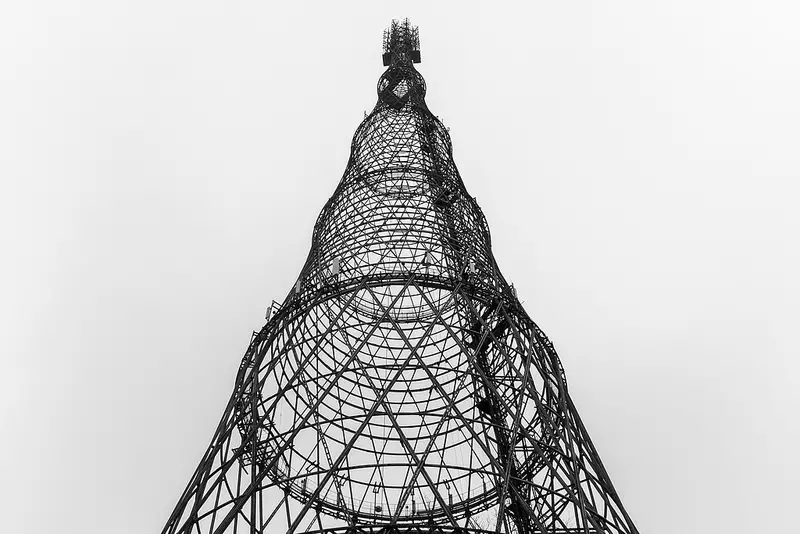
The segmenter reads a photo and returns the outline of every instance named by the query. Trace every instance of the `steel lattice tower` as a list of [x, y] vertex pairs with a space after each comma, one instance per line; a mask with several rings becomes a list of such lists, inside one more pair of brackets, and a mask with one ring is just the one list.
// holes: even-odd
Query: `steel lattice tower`
[[552, 344], [525, 312], [492, 256], [488, 226], [479, 206], [467, 192], [454, 163], [448, 129], [426, 108], [426, 84], [413, 65], [420, 61], [418, 31], [406, 22], [394, 22], [384, 36], [383, 64], [388, 67], [378, 81], [378, 103], [356, 130], [345, 174], [315, 223], [310, 254], [294, 287], [281, 305], [274, 305], [262, 330], [255, 333], [243, 358], [232, 395], [209, 447], [163, 530], [165, 534], [328, 532], [332, 534], [444, 533], [637, 533], [611, 482], [569, 396], [564, 373]]

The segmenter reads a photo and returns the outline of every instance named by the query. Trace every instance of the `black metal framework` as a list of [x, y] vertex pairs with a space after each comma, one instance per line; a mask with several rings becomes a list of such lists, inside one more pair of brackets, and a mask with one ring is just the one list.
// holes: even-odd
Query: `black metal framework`
[[344, 176], [316, 222], [310, 254], [294, 287], [281, 304], [271, 306], [267, 324], [254, 335], [240, 367], [234, 391], [208, 449], [163, 530], [164, 534], [215, 533], [312, 532], [336, 534], [429, 533], [637, 533], [610, 481], [569, 396], [563, 370], [551, 342], [525, 312], [492, 257], [488, 227], [479, 206], [467, 192], [455, 166], [448, 131], [425, 105], [425, 82], [413, 65], [420, 60], [418, 31], [406, 21], [393, 23], [384, 36], [384, 62], [388, 67], [378, 82], [378, 102], [356, 131]]

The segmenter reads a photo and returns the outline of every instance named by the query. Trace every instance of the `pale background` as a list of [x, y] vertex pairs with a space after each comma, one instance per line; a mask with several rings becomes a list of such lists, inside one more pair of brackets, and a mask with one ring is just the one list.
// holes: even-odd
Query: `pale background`
[[793, 3], [728, 1], [483, 3], [193, 1], [17, 1], [0, 7], [0, 321], [0, 531], [7, 533], [151, 533], [159, 531], [209, 441], [253, 329], [260, 328], [267, 303], [287, 293], [305, 259], [315, 218], [343, 172], [353, 131], [376, 99], [382, 32], [392, 18], [408, 16], [420, 29], [429, 107], [451, 128], [456, 161], [467, 186], [487, 214], [499, 265], [561, 354], [573, 397], [624, 503], [643, 534], [798, 532], [796, 506], [800, 498], [798, 338], [800, 149], [800, 10]]

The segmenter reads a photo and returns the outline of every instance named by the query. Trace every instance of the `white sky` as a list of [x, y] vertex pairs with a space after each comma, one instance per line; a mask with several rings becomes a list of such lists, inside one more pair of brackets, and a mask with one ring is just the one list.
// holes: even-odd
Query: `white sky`
[[381, 71], [381, 34], [392, 18], [408, 16], [419, 27], [429, 106], [450, 128], [460, 173], [487, 215], [500, 268], [515, 283], [529, 313], [557, 345], [576, 404], [627, 508], [643, 534], [790, 532], [797, 528], [795, 508], [800, 497], [798, 320], [800, 129], [800, 9], [787, 2], [740, 1], [447, 3], [443, 2], [87, 1], [6, 1], [0, 9], [0, 321], [0, 531], [11, 533], [134, 533], [159, 531], [212, 436], [252, 330], [261, 327], [265, 305], [287, 293], [307, 255], [313, 222], [344, 170], [352, 132], [376, 99], [375, 86]]

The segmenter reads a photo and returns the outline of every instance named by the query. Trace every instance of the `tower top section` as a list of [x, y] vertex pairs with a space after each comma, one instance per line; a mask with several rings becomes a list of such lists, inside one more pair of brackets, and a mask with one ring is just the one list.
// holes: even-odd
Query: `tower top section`
[[401, 21], [393, 20], [390, 27], [384, 30], [383, 43], [383, 65], [388, 66], [399, 63], [420, 63], [421, 60], [419, 46], [419, 32], [417, 26], [411, 26], [407, 18]]

